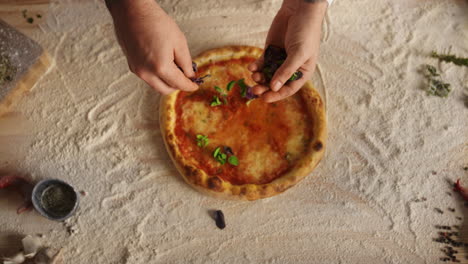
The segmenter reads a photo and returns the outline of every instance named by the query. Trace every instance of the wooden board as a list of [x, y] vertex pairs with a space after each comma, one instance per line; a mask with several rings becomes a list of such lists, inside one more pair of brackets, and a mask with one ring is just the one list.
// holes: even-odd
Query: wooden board
[[0, 116], [1, 116], [12, 110], [16, 101], [18, 100], [33, 87], [36, 82], [47, 70], [50, 64], [50, 59], [47, 53], [42, 49], [40, 45], [15, 29], [0, 19], [0, 56], [7, 57], [11, 65], [15, 70], [11, 81], [7, 81], [0, 86]]

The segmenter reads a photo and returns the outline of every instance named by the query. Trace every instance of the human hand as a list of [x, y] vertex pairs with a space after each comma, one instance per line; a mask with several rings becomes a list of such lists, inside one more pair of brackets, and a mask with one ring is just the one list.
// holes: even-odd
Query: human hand
[[195, 77], [191, 57], [185, 36], [174, 21], [164, 11], [154, 0], [119, 0], [112, 2], [112, 6], [109, 8], [113, 18], [117, 37], [122, 48], [126, 56], [130, 70], [156, 90], [163, 94], [169, 94], [176, 90], [193, 91], [199, 87], [189, 79]]
[[[257, 95], [261, 95], [261, 98], [267, 102], [272, 102], [280, 100], [292, 95], [298, 91], [312, 75], [315, 69], [319, 50], [322, 23], [328, 3], [325, 1], [316, 1], [312, 3], [302, 0], [285, 0], [282, 6], [275, 17], [270, 28], [266, 41], [265, 48], [269, 45], [284, 47], [288, 55], [285, 61], [273, 76], [270, 83], [265, 83], [265, 78], [261, 72], [263, 65], [263, 57], [248, 66], [249, 70], [253, 72], [252, 77], [259, 84], [253, 87], [253, 93]], [[297, 71], [302, 71], [303, 77], [295, 81], [286, 82]]]

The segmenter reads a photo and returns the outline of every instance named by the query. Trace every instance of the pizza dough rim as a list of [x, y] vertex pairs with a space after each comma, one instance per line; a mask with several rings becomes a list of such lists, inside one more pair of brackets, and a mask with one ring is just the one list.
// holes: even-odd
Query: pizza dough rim
[[[176, 120], [175, 104], [179, 90], [169, 95], [161, 97], [159, 112], [160, 126], [164, 143], [171, 159], [182, 176], [187, 183], [197, 190], [208, 195], [218, 198], [234, 200], [255, 200], [270, 197], [281, 193], [292, 187], [313, 171], [323, 157], [325, 150], [327, 134], [325, 111], [323, 102], [319, 94], [313, 87], [310, 81], [307, 82], [299, 92], [306, 102], [309, 113], [311, 113], [314, 123], [312, 128], [313, 140], [306, 151], [304, 156], [296, 162], [296, 167], [287, 173], [267, 184], [254, 184], [234, 185], [217, 176], [210, 176], [204, 171], [190, 164], [189, 160], [182, 156], [177, 147], [177, 138], [174, 132]], [[197, 56], [194, 60], [199, 67], [211, 62], [216, 61], [236, 58], [240, 58], [246, 55], [260, 57], [263, 50], [259, 48], [250, 46], [227, 46], [206, 51]]]

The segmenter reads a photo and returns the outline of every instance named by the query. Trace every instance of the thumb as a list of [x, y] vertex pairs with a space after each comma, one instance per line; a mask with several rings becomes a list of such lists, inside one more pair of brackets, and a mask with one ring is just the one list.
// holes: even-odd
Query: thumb
[[280, 89], [291, 77], [306, 61], [305, 56], [301, 56], [299, 52], [289, 54], [285, 61], [278, 69], [275, 73], [271, 81], [270, 86], [271, 89], [276, 92], [280, 90]]

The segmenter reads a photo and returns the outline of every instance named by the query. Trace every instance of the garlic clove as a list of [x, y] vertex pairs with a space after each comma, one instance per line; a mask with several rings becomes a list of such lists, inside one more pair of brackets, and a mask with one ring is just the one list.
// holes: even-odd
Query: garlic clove
[[23, 253], [24, 252], [19, 252], [14, 256], [10, 258], [3, 258], [3, 264], [20, 264], [24, 262], [25, 261], [25, 257]]
[[39, 237], [37, 236], [33, 236], [29, 235], [24, 238], [23, 238], [22, 242], [24, 250], [24, 256], [27, 258], [33, 258], [37, 253], [39, 249], [42, 245], [40, 244], [42, 244]]

